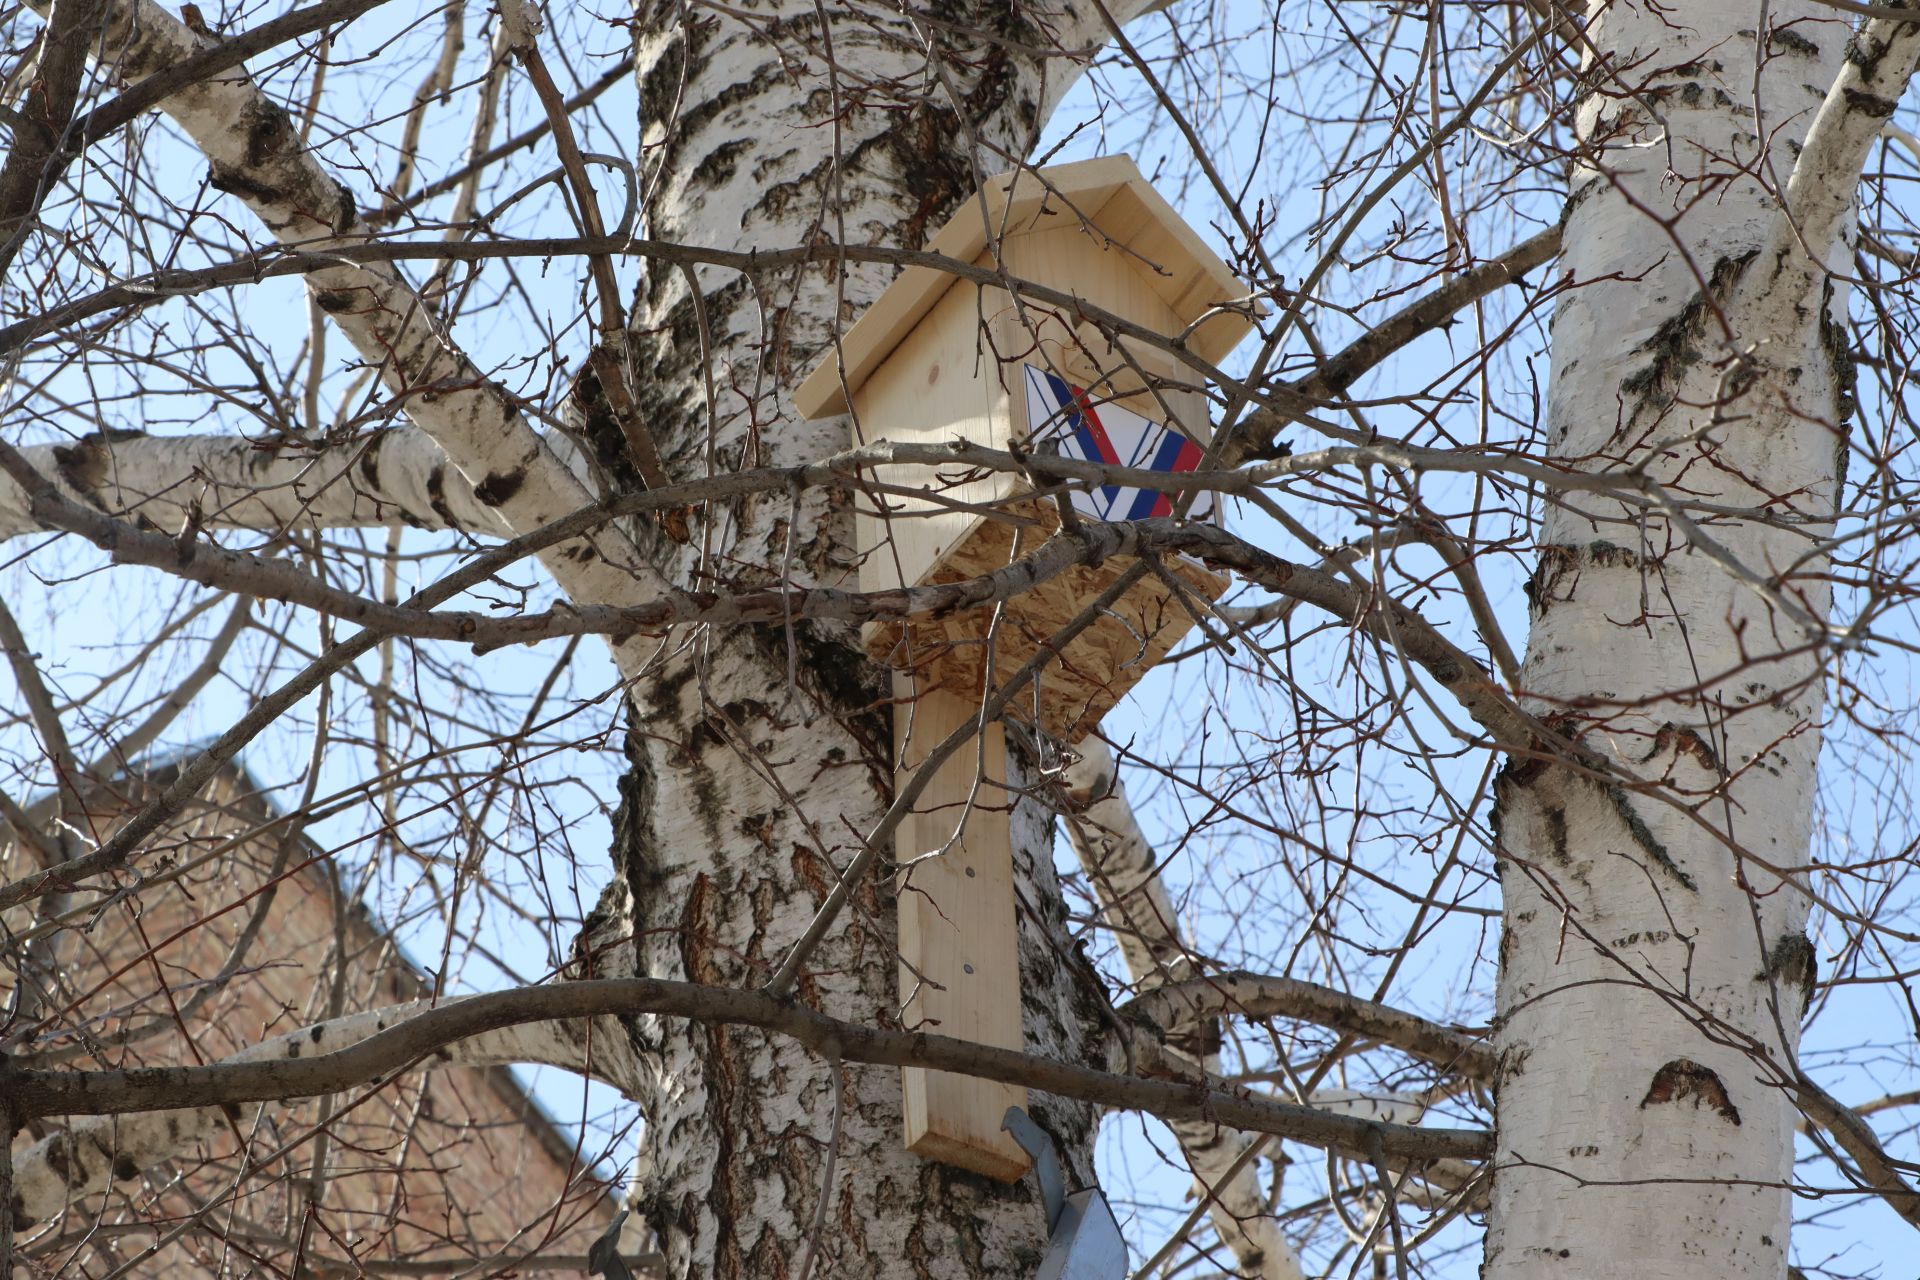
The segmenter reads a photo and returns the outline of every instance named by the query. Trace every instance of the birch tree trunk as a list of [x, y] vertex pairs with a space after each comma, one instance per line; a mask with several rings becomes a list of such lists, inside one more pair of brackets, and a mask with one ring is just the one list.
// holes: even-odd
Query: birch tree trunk
[[[1498, 782], [1496, 821], [1505, 912], [1498, 1000], [1498, 1146], [1484, 1276], [1776, 1277], [1785, 1273], [1793, 1122], [1788, 1091], [1812, 965], [1805, 877], [1822, 706], [1822, 629], [1830, 599], [1816, 542], [1829, 528], [1845, 463], [1851, 368], [1842, 329], [1845, 290], [1816, 267], [1779, 276], [1761, 248], [1783, 223], [1779, 192], [1849, 47], [1848, 24], [1820, 5], [1773, 5], [1759, 33], [1752, 4], [1697, 0], [1677, 6], [1619, 3], [1596, 10], [1561, 267], [1574, 284], [1556, 307], [1546, 428], [1553, 457], [1574, 469], [1640, 471], [1646, 506], [1569, 496], [1546, 512], [1522, 684], [1531, 710], [1562, 737], [1612, 766], [1612, 777], [1541, 755], [1513, 757]], [[1782, 254], [1846, 254], [1815, 234]], [[1844, 208], [1854, 176], [1834, 175]]]
[[[1065, 5], [1046, 15], [991, 1], [942, 7], [938, 27], [890, 11], [790, 1], [743, 6], [740, 15], [688, 21], [682, 5], [665, 0], [637, 6], [637, 45], [649, 235], [735, 248], [803, 243], [815, 236], [917, 248], [984, 176], [1026, 155], [1071, 63], [1026, 52], [1085, 43], [1097, 30]], [[795, 942], [891, 797], [890, 685], [847, 628], [802, 623], [714, 632], [660, 655], [652, 678], [637, 691], [628, 749], [632, 767], [616, 840], [620, 877], [602, 903], [596, 970], [744, 985], [763, 982]], [[747, 1031], [647, 1019], [633, 1030], [648, 1076], [637, 1098], [647, 1122], [636, 1203], [677, 1275], [762, 1276], [786, 1274], [817, 1210], [825, 1215], [813, 1274], [949, 1277], [1031, 1274], [1044, 1247], [1045, 1223], [1031, 1181], [1009, 1188], [904, 1151], [898, 1072], [828, 1065], [797, 1045]], [[644, 281], [632, 325], [637, 395], [672, 476], [815, 459], [849, 443], [847, 419], [803, 423], [784, 395], [886, 283], [882, 271], [807, 272], [758, 295], [736, 277], [702, 272], [697, 299], [681, 271], [655, 268]], [[1077, 1061], [1099, 1053], [1101, 988], [1066, 943], [1046, 815], [1023, 800], [1013, 814], [1028, 1050]], [[678, 581], [852, 583], [851, 510], [810, 496], [796, 510], [783, 501], [737, 503], [678, 550], [656, 533], [652, 549]], [[885, 871], [873, 878], [807, 965], [797, 998], [842, 1018], [898, 1025], [893, 892]], [[1056, 1134], [1079, 1180], [1089, 1181], [1093, 1112], [1035, 1096], [1035, 1116]], [[821, 1184], [832, 1115], [839, 1115], [838, 1186]], [[582, 402], [590, 434], [614, 429], [588, 386]]]

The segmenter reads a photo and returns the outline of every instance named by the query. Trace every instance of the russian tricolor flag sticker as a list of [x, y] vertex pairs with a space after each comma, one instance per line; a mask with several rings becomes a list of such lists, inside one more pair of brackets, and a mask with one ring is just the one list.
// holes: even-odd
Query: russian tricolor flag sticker
[[[1181, 433], [1115, 404], [1094, 405], [1086, 392], [1048, 370], [1029, 364], [1024, 366], [1030, 437], [1037, 443], [1054, 444], [1061, 455], [1094, 462], [1172, 473], [1196, 471], [1205, 453], [1201, 446]], [[1075, 491], [1071, 497], [1076, 510], [1092, 518], [1109, 522], [1172, 515], [1173, 494], [1108, 484], [1092, 491]], [[1201, 493], [1188, 513], [1194, 519], [1210, 519], [1214, 513], [1213, 494]]]

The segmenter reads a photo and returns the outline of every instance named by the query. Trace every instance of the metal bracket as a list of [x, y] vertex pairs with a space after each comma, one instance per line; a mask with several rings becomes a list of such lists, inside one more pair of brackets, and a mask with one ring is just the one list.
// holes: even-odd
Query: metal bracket
[[1064, 1174], [1053, 1140], [1021, 1107], [1009, 1107], [1001, 1126], [1031, 1158], [1040, 1186], [1050, 1234], [1048, 1248], [1034, 1280], [1128, 1280], [1129, 1255], [1114, 1215], [1097, 1187], [1066, 1194]]

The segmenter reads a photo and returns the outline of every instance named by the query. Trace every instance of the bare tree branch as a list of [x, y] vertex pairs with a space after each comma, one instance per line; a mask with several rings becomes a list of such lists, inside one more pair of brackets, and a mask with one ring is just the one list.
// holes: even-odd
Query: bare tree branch
[[[1071, 798], [1086, 808], [1066, 819], [1071, 841], [1137, 985], [1158, 992], [1190, 973], [1192, 968], [1171, 901], [1158, 872], [1158, 859], [1138, 824], [1110, 749], [1096, 736], [1082, 743], [1065, 777]], [[1304, 1274], [1277, 1221], [1267, 1211], [1268, 1202], [1249, 1152], [1255, 1139], [1204, 1121], [1176, 1121], [1170, 1125], [1192, 1169], [1198, 1191], [1218, 1233], [1245, 1272], [1269, 1280], [1294, 1280]], [[1207, 1072], [1217, 1071], [1218, 1056], [1201, 1051], [1198, 1065]]]
[[[352, 1015], [354, 1027], [376, 1029], [345, 1047], [310, 1055], [306, 1050], [328, 1039], [309, 1028], [259, 1046], [244, 1058], [202, 1067], [149, 1068], [136, 1071], [51, 1072], [8, 1068], [7, 1086], [21, 1116], [79, 1115], [108, 1116], [292, 1099], [379, 1083], [464, 1039], [553, 1022], [647, 1013], [758, 1027], [854, 1062], [927, 1068], [974, 1075], [1169, 1118], [1210, 1116], [1235, 1127], [1359, 1154], [1377, 1137], [1389, 1154], [1414, 1159], [1475, 1159], [1487, 1151], [1487, 1135], [1478, 1131], [1411, 1128], [1332, 1115], [1312, 1108], [1159, 1080], [1130, 1077], [930, 1034], [891, 1031], [847, 1023], [754, 991], [638, 978], [588, 980], [459, 998], [390, 1022], [386, 1010]], [[536, 1035], [522, 1044], [563, 1057], [552, 1038]], [[487, 1053], [505, 1053], [506, 1040], [487, 1040]]]
[[[237, 436], [153, 436], [128, 433], [98, 434], [67, 444], [19, 449], [20, 457], [71, 501], [175, 535], [186, 527], [247, 529], [271, 535], [296, 529], [401, 526], [503, 537], [511, 532], [496, 509], [477, 500], [472, 486], [430, 438], [413, 426], [377, 430], [341, 442], [283, 438], [259, 441]], [[28, 490], [11, 474], [0, 476], [0, 539], [55, 528], [34, 516]]]
[[1170, 1030], [1213, 1017], [1284, 1018], [1305, 1021], [1387, 1044], [1445, 1070], [1484, 1083], [1492, 1083], [1497, 1062], [1484, 1041], [1402, 1011], [1304, 980], [1233, 972], [1194, 978], [1149, 990], [1127, 1006]]
[[[406, 411], [472, 482], [480, 500], [514, 528], [532, 527], [586, 504], [591, 496], [526, 421], [514, 400], [467, 359], [425, 300], [392, 268], [335, 266], [311, 273], [307, 281], [317, 301], [394, 391], [404, 394]], [[362, 219], [351, 194], [306, 151], [286, 112], [242, 76], [223, 76], [180, 88], [161, 103], [209, 157], [212, 184], [239, 197], [279, 239], [324, 244], [357, 238]], [[110, 0], [107, 41], [127, 77], [140, 79], [192, 58], [205, 41], [149, 0]], [[550, 556], [547, 567], [573, 598], [590, 601], [618, 600], [638, 582], [658, 582], [658, 576], [626, 540], [610, 530], [594, 535], [595, 556]]]
[[[16, 1219], [28, 1227], [51, 1219], [67, 1203], [105, 1190], [180, 1155], [216, 1129], [233, 1102], [271, 1100], [241, 1098], [177, 1087], [163, 1091], [155, 1105], [137, 1105], [97, 1113], [34, 1144], [17, 1158], [15, 1174]], [[621, 1056], [625, 1037], [611, 1030], [589, 1037], [583, 1024], [560, 1014], [502, 1023], [425, 1045], [406, 1059], [430, 1069], [540, 1063], [599, 1078], [618, 1088], [630, 1088], [637, 1065]], [[269, 1038], [212, 1067], [183, 1069], [218, 1074], [238, 1070], [271, 1078], [277, 1069], [329, 1060], [363, 1063], [385, 1059], [369, 1044], [407, 1039], [406, 1028], [432, 1026], [432, 1011], [462, 1008], [463, 1002], [420, 1002], [356, 1012]], [[347, 1068], [336, 1085], [316, 1092], [335, 1092], [370, 1082], [391, 1072]], [[65, 1103], [57, 1102], [41, 1115], [83, 1114]], [[118, 1072], [130, 1083], [151, 1076]], [[475, 1025], [471, 1017], [455, 1025]], [[55, 1079], [70, 1073], [46, 1072]]]
[[89, 55], [98, 48], [108, 0], [63, 0], [50, 15], [44, 38], [43, 53], [31, 96], [30, 114], [13, 125], [12, 144], [0, 173], [0, 275], [7, 272], [32, 228], [32, 220], [57, 179], [56, 161], [66, 142]]
[[1796, 1103], [1807, 1118], [1829, 1133], [1853, 1161], [1869, 1186], [1895, 1213], [1912, 1226], [1920, 1227], [1920, 1194], [1903, 1174], [1902, 1165], [1887, 1152], [1876, 1134], [1861, 1116], [1818, 1087], [1809, 1077], [1800, 1072], [1795, 1078], [1793, 1093]]

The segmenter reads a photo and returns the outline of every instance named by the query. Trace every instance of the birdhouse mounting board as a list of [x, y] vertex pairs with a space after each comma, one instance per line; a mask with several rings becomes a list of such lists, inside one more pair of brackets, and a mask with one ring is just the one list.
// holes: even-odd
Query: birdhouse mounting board
[[[898, 915], [904, 1024], [979, 1044], [1017, 1050], [1023, 1047], [1016, 920], [1003, 728], [996, 721], [940, 767], [896, 835]], [[999, 1125], [1008, 1106], [1025, 1105], [1027, 1091], [1017, 1086], [943, 1072], [909, 1069], [902, 1072], [906, 1147], [914, 1153], [1007, 1181], [1017, 1180], [1031, 1165], [1023, 1151]], [[901, 777], [915, 770], [932, 748], [978, 713], [976, 701], [937, 690], [918, 692], [909, 677], [896, 675], [896, 759]]]

